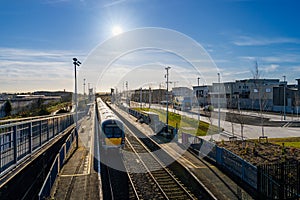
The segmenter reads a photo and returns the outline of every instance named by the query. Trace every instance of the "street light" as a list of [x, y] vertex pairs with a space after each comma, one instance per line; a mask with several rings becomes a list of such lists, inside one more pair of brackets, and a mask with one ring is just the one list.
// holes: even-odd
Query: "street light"
[[85, 90], [86, 82], [85, 84], [86, 79], [84, 77], [83, 82], [84, 80], [83, 87], [83, 92], [84, 98], [84, 102], [86, 102], [86, 94]]
[[75, 130], [76, 142], [76, 146], [78, 149], [78, 130], [77, 132], [78, 124], [78, 107], [77, 92], [77, 83], [76, 68], [78, 66], [80, 66], [81, 62], [76, 59], [78, 58], [73, 58], [74, 69], [75, 73], [75, 108], [76, 106], [75, 110], [76, 112], [75, 127], [76, 125]]
[[283, 84], [284, 90], [284, 120], [286, 120], [286, 99], [285, 94], [286, 96], [285, 86], [286, 76], [285, 75], [283, 76], [284, 80], [284, 86]]
[[168, 80], [169, 74], [169, 69], [172, 68], [168, 66], [168, 67], [165, 68], [167, 72], [167, 74], [165, 76], [167, 80], [166, 85], [167, 83], [166, 98], [166, 130], [168, 133], [168, 88], [169, 78]]
[[196, 97], [198, 104], [198, 121], [200, 121], [200, 105], [199, 96], [200, 98], [199, 91], [199, 85], [200, 77], [197, 78], [198, 84], [198, 90], [197, 88], [196, 92], [197, 90]]
[[220, 135], [220, 73], [218, 73], [218, 132]]

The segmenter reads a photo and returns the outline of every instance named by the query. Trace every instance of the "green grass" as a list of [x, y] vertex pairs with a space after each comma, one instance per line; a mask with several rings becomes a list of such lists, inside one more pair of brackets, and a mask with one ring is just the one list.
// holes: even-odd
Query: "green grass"
[[[284, 142], [284, 146], [289, 147], [300, 148], [300, 142]], [[274, 142], [275, 144], [282, 145], [282, 142]]]
[[69, 102], [61, 102], [63, 103], [58, 103], [54, 105], [52, 105], [48, 107], [47, 106], [47, 111], [51, 113], [55, 111], [59, 110], [71, 105], [71, 103]]
[[[214, 126], [202, 121], [199, 121], [195, 119], [177, 114], [172, 112], [169, 112], [168, 117], [168, 121], [169, 125], [175, 127], [179, 128], [179, 133], [183, 132], [198, 136], [206, 136], [209, 131], [211, 135], [218, 132], [218, 127]], [[163, 110], [156, 109], [142, 108], [133, 108], [136, 110], [140, 112], [144, 111], [148, 111], [153, 112], [158, 114], [159, 116], [160, 121], [165, 122], [166, 122], [166, 112]]]
[[286, 138], [270, 138], [269, 141], [270, 142], [275, 144], [282, 145], [283, 142], [285, 147], [291, 147], [300, 148], [300, 137], [288, 137]]
[[[271, 144], [272, 143], [282, 146], [282, 143], [284, 143], [284, 146], [289, 147], [300, 148], [300, 137], [288, 137], [284, 138], [268, 138], [268, 140]], [[257, 141], [256, 139], [255, 141]]]

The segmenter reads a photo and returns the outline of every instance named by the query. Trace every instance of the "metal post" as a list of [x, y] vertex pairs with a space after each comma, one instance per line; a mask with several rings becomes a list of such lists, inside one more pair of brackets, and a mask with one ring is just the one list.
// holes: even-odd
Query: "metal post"
[[28, 137], [29, 143], [29, 149], [30, 155], [32, 152], [32, 148], [33, 150], [32, 146], [33, 142], [32, 139], [33, 141], [32, 132], [32, 120], [29, 124], [29, 139]]
[[84, 79], [83, 88], [84, 99], [85, 101], [86, 95], [85, 88], [86, 82], [85, 84], [86, 79], [84, 77], [83, 81]]
[[167, 83], [166, 98], [166, 130], [168, 133], [168, 85], [169, 81], [168, 83], [169, 78], [168, 80], [169, 73], [169, 69], [172, 67], [167, 66], [169, 67], [164, 68], [167, 70], [166, 78], [167, 80], [166, 85]]
[[149, 110], [151, 107], [151, 87], [149, 87]]
[[[200, 77], [197, 78], [198, 82], [198, 88], [197, 92], [198, 90], [198, 96], [197, 94], [196, 92], [196, 97], [198, 104], [198, 121], [200, 121], [200, 108], [199, 95], [199, 85]], [[203, 92], [204, 94], [204, 91]]]
[[42, 146], [42, 120], [40, 120], [39, 125], [40, 132], [39, 130], [40, 133], [39, 134], [39, 146]]
[[285, 89], [286, 85], [285, 87], [286, 76], [285, 75], [283, 76], [284, 80], [284, 86], [283, 84], [284, 90], [284, 120], [286, 120], [286, 93]]
[[14, 159], [14, 163], [17, 163], [18, 159], [17, 152], [17, 126], [15, 126], [17, 125], [13, 126], [13, 147]]
[[220, 133], [220, 73], [218, 73], [218, 133]]
[[128, 81], [126, 81], [126, 103], [129, 107], [128, 98]]
[[48, 142], [50, 138], [49, 135], [49, 120], [51, 119], [47, 119], [47, 140]]
[[142, 108], [142, 88], [140, 88], [140, 108]]
[[78, 66], [80, 66], [81, 62], [78, 61], [77, 58], [73, 58], [74, 69], [75, 73], [75, 101], [76, 111], [75, 109], [76, 113], [75, 126], [76, 144], [77, 149], [79, 145], [78, 144], [78, 130], [77, 132], [78, 124], [78, 107], [77, 92], [77, 83], [76, 68]]

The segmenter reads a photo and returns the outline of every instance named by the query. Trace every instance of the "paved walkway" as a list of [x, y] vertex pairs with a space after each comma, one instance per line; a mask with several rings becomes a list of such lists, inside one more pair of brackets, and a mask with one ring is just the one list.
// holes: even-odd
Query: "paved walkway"
[[52, 189], [52, 193], [51, 198], [56, 199], [68, 199], [81, 200], [85, 199], [92, 200], [97, 200], [102, 199], [101, 183], [100, 174], [94, 170], [94, 140], [95, 128], [94, 130], [95, 122], [94, 110], [91, 108], [91, 116], [85, 116], [78, 130], [79, 134], [79, 146], [77, 149], [74, 147], [73, 151], [71, 151], [66, 163], [63, 167], [57, 179], [55, 184]]

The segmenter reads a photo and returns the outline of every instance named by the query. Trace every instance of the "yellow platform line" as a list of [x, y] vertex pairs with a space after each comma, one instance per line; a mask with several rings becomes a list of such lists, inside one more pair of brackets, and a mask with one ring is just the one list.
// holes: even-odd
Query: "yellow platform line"
[[62, 175], [58, 175], [61, 177], [74, 177], [83, 176], [90, 175], [86, 173], [84, 174], [76, 174]]

